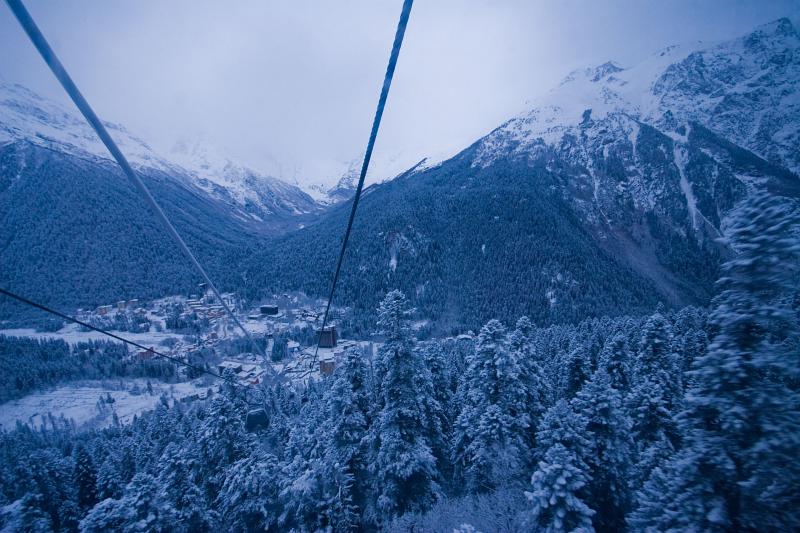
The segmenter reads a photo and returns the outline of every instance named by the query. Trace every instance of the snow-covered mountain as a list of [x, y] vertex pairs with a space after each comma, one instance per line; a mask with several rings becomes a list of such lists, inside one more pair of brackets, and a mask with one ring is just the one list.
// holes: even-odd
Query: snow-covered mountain
[[686, 135], [673, 132], [690, 122], [696, 122], [773, 163], [787, 167], [796, 173], [800, 172], [800, 89], [797, 82], [800, 77], [800, 35], [787, 17], [763, 26], [740, 38], [714, 45], [700, 43], [671, 46], [654, 54], [638, 65], [626, 69], [611, 61], [597, 67], [575, 71], [548, 94], [534, 102], [530, 110], [512, 119], [483, 140], [478, 158], [481, 165], [502, 153], [513, 144], [516, 152], [531, 151], [538, 142], [557, 146], [564, 137], [578, 132], [589, 121], [628, 120], [627, 129], [633, 142], [637, 131], [635, 123], [645, 123], [671, 133], [679, 141]]
[[[663, 301], [671, 304], [706, 303], [713, 290], [720, 258], [729, 252], [716, 239], [726, 231], [727, 216], [754, 188], [765, 187], [785, 197], [800, 197], [800, 38], [788, 19], [781, 19], [734, 40], [715, 44], [697, 43], [670, 47], [627, 69], [612, 61], [572, 73], [548, 94], [453, 158], [436, 165], [423, 164], [389, 182], [371, 187], [361, 205], [350, 264], [341, 281], [355, 308], [372, 309], [375, 295], [398, 286], [416, 297], [416, 303], [426, 314], [476, 326], [495, 316], [509, 320], [524, 314], [542, 323], [629, 312]], [[324, 271], [329, 267], [324, 248], [317, 256], [305, 256], [307, 264], [322, 271], [298, 278], [290, 273], [290, 265], [298, 261], [294, 251], [314, 249], [314, 243], [336, 240], [344, 214], [334, 209], [310, 232], [299, 231], [281, 243], [272, 256], [254, 263], [267, 282], [308, 287], [309, 279], [326, 279]], [[275, 265], [276, 271], [263, 270], [263, 265]]]
[[306, 215], [318, 212], [322, 207], [308, 194], [296, 186], [285, 182], [277, 178], [260, 174], [250, 168], [234, 162], [206, 144], [199, 141], [191, 142], [183, 140], [176, 143], [170, 153], [170, 159], [177, 163], [193, 177], [197, 185], [210, 195], [232, 202], [239, 206], [255, 219], [260, 220], [275, 214], [290, 215]]
[[[111, 156], [96, 134], [77, 111], [68, 110], [56, 102], [42, 97], [23, 86], [7, 82], [0, 78], [0, 144], [23, 140], [40, 147], [84, 158], [110, 160]], [[151, 168], [166, 171], [174, 170], [173, 166], [155, 153], [147, 143], [129, 132], [121, 125], [108, 122], [103, 123], [133, 166]]]
[[[680, 190], [693, 229], [718, 233], [732, 198], [721, 198], [724, 181], [728, 180], [726, 190], [749, 183], [757, 177], [743, 171], [729, 177], [723, 169], [730, 161], [722, 146], [710, 147], [708, 135], [747, 150], [769, 162], [797, 173], [800, 169], [800, 55], [800, 37], [790, 21], [785, 18], [763, 26], [736, 40], [710, 45], [699, 43], [666, 48], [630, 69], [613, 62], [573, 72], [559, 86], [533, 104], [530, 110], [512, 119], [479, 141], [473, 164], [484, 167], [508, 157], [544, 162], [556, 152], [575, 166], [578, 174], [569, 178], [570, 187], [590, 190], [588, 197], [573, 194], [573, 200], [580, 212], [591, 220], [605, 219], [606, 223], [628, 203], [646, 212], [663, 210], [669, 206], [668, 195]], [[639, 150], [643, 128], [665, 139], [658, 146], [670, 164], [662, 176], [652, 171], [653, 156]], [[790, 178], [784, 185], [795, 186]]]
[[[18, 85], [0, 82], [0, 285], [56, 305], [95, 305], [121, 298], [154, 297], [192, 290], [198, 279], [138, 194], [84, 120], [77, 114]], [[317, 218], [321, 206], [298, 188], [201, 151], [197, 146], [168, 158], [156, 153], [151, 147], [118, 124], [106, 124], [110, 132], [193, 251], [222, 286], [241, 287], [243, 282], [238, 276], [237, 259], [247, 248], [263, 245], [265, 238], [297, 229]], [[21, 312], [5, 300], [0, 303], [0, 316]]]
[[[430, 317], [445, 317], [440, 326], [468, 323], [473, 328], [492, 316], [512, 320], [525, 313], [540, 323], [578, 320], [588, 316], [641, 311], [663, 301], [673, 304], [704, 303], [712, 293], [720, 257], [728, 252], [716, 240], [725, 233], [728, 214], [757, 186], [791, 197], [800, 197], [800, 94], [800, 41], [796, 28], [784, 18], [729, 42], [672, 46], [627, 69], [613, 62], [575, 72], [528, 108], [449, 160], [434, 164], [425, 161], [391, 180], [370, 187], [361, 204], [341, 291], [353, 306], [371, 313], [379, 294], [401, 286]], [[183, 218], [185, 226], [215, 258], [234, 235], [242, 235], [242, 245], [218, 263], [236, 267], [230, 282], [249, 291], [295, 289], [322, 295], [328, 288], [332, 266], [331, 244], [340, 241], [347, 205], [325, 207], [295, 187], [253, 172], [194, 144], [179, 145], [168, 160], [154, 155], [147, 145], [115, 125], [111, 129], [136, 166], [153, 169], [150, 177]], [[61, 239], [47, 232], [81, 216], [64, 205], [57, 222], [45, 223], [52, 210], [16, 206], [51, 180], [52, 168], [71, 168], [72, 161], [42, 162], [41, 150], [109, 163], [106, 154], [80, 120], [20, 88], [3, 86], [0, 102], [0, 143], [21, 139], [37, 151], [0, 145], [0, 208], [4, 208], [0, 241], [18, 242], [23, 228], [39, 223], [29, 241]], [[51, 279], [75, 262], [71, 250], [58, 265], [25, 243], [18, 243], [14, 264], [3, 263], [2, 273], [14, 273], [22, 284], [34, 266], [42, 279]], [[357, 159], [336, 178], [340, 186], [314, 192], [329, 205], [348, 196], [361, 162]], [[264, 246], [252, 247], [245, 234], [262, 219], [280, 222], [274, 232], [291, 233]], [[80, 178], [95, 170], [84, 165], [73, 175], [57, 177], [73, 196], [100, 194], [94, 189], [86, 191]], [[123, 231], [140, 209], [132, 204], [109, 225], [105, 236], [125, 233], [122, 243], [136, 233]], [[98, 262], [102, 268], [122, 265], [138, 281], [151, 263], [134, 272], [117, 258]], [[110, 210], [98, 208], [81, 231], [94, 231]], [[104, 206], [122, 202], [123, 192], [114, 191], [113, 197], [95, 201]], [[198, 221], [219, 232], [211, 243]], [[29, 182], [14, 185], [23, 174]], [[301, 228], [314, 219], [314, 228]]]
[[[227, 204], [238, 216], [260, 222], [276, 217], [285, 218], [317, 213], [322, 208], [310, 196], [297, 187], [273, 177], [262, 175], [246, 167], [233, 162], [200, 143], [178, 142], [168, 158], [156, 153], [146, 142], [127, 131], [124, 126], [106, 122], [106, 127], [132, 165], [140, 171], [157, 170], [178, 179], [210, 196]], [[110, 161], [111, 156], [90, 127], [80, 115], [19, 85], [0, 81], [0, 144], [23, 141], [58, 152], [96, 161]]]
[[325, 196], [332, 203], [336, 203], [350, 199], [354, 194], [357, 187], [362, 162], [358, 160], [354, 160], [349, 163], [347, 168], [334, 186], [328, 189]]

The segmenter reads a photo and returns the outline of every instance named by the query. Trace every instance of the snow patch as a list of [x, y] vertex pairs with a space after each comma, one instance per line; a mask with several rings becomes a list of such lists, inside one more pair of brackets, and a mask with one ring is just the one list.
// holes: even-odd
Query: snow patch
[[[89, 382], [84, 384], [60, 386], [52, 390], [30, 394], [19, 399], [9, 401], [0, 405], [0, 429], [12, 430], [18, 422], [38, 428], [47, 423], [51, 415], [57, 420], [63, 416], [66, 420], [73, 420], [77, 427], [86, 429], [110, 426], [113, 419], [112, 412], [116, 413], [121, 423], [129, 423], [137, 415], [157, 407], [162, 393], [178, 399], [207, 390], [207, 386], [192, 382], [169, 384], [150, 380], [154, 394], [145, 393], [147, 380], [143, 379], [134, 380], [112, 380]], [[115, 400], [105, 412], [100, 412], [97, 406], [99, 398], [108, 394]], [[141, 392], [134, 391], [134, 384]], [[117, 385], [122, 382], [123, 388]]]
[[673, 157], [680, 176], [680, 187], [686, 199], [688, 209], [691, 219], [693, 229], [697, 230], [697, 217], [698, 213], [697, 206], [697, 201], [692, 189], [692, 185], [688, 180], [685, 173], [685, 168], [688, 161], [688, 156], [685, 149], [676, 143], [673, 148]]

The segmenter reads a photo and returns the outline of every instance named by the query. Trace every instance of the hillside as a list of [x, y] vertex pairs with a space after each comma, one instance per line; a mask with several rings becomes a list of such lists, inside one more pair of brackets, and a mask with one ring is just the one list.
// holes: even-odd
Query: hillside
[[[765, 187], [787, 197], [798, 197], [798, 75], [800, 68], [800, 37], [786, 18], [726, 43], [672, 46], [627, 69], [613, 62], [571, 73], [558, 87], [447, 162], [418, 165], [392, 181], [366, 189], [336, 302], [355, 309], [355, 321], [363, 325], [382, 294], [398, 286], [411, 296], [423, 319], [437, 319], [438, 331], [474, 327], [494, 316], [508, 320], [524, 314], [543, 324], [642, 311], [661, 301], [670, 306], [707, 303], [721, 258], [729, 252], [718, 241], [725, 233], [727, 215], [750, 191]], [[3, 284], [55, 303], [90, 304], [125, 297], [149, 297], [187, 290], [195, 281], [79, 118], [20, 87], [4, 84], [0, 103], [2, 144], [1, 191]], [[180, 143], [167, 161], [119, 125], [108, 125], [221, 285], [254, 298], [293, 288], [318, 296], [326, 295], [350, 202], [324, 206], [296, 187], [256, 173], [198, 144]], [[326, 202], [346, 199], [353, 183], [351, 171], [328, 193]]]
[[[90, 306], [122, 298], [153, 297], [191, 290], [199, 280], [129, 182], [121, 173], [91, 129], [78, 114], [21, 86], [0, 81], [0, 285], [53, 305]], [[298, 188], [211, 154], [199, 145], [168, 159], [155, 152], [149, 145], [118, 124], [106, 123], [107, 128], [191, 247], [222, 286], [233, 289], [231, 270], [223, 261], [243, 245], [263, 242], [265, 237], [292, 230], [313, 220], [323, 207]], [[0, 317], [24, 312], [1, 302]]]
[[[590, 316], [636, 312], [661, 300], [668, 305], [705, 304], [712, 292], [720, 258], [728, 252], [717, 240], [725, 233], [727, 215], [751, 190], [766, 187], [778, 194], [796, 198], [800, 189], [795, 158], [799, 126], [796, 105], [800, 39], [789, 21], [784, 18], [733, 41], [710, 46], [672, 47], [627, 70], [612, 62], [572, 73], [553, 91], [449, 161], [368, 189], [360, 210], [336, 302], [366, 313], [389, 288], [399, 287], [409, 293], [424, 316], [438, 319], [438, 328], [445, 330], [457, 324], [473, 327], [493, 316], [508, 320], [525, 313], [540, 323], [571, 321]], [[248, 290], [291, 288], [325, 295], [348, 207], [343, 206], [323, 216], [318, 224], [277, 240], [272, 247], [254, 253], [247, 274]]]

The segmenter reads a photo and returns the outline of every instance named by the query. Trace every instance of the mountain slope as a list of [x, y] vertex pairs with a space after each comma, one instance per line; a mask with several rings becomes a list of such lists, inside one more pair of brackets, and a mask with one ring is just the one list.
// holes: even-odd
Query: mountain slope
[[[192, 290], [199, 280], [191, 267], [162, 229], [142, 198], [116, 166], [112, 162], [99, 163], [21, 141], [0, 146], [0, 285], [51, 305], [95, 305], [125, 298], [158, 296]], [[141, 175], [191, 248], [213, 275], [224, 287], [227, 268], [223, 268], [219, 259], [241, 245], [261, 239], [251, 226], [232, 216], [224, 207], [164, 173], [153, 171]]]
[[[612, 62], [573, 73], [527, 112], [510, 120], [454, 158], [438, 166], [408, 173], [392, 182], [368, 189], [361, 208], [336, 302], [366, 313], [387, 289], [399, 286], [412, 296], [424, 316], [435, 317], [444, 329], [461, 324], [474, 327], [492, 316], [509, 320], [526, 313], [540, 323], [569, 321], [596, 315], [635, 312], [660, 300], [670, 304], [705, 303], [712, 292], [720, 256], [728, 253], [716, 239], [725, 232], [727, 214], [754, 188], [767, 187], [778, 194], [796, 198], [800, 189], [793, 152], [800, 124], [793, 102], [798, 101], [798, 33], [783, 19], [727, 43], [670, 48], [627, 70]], [[319, 224], [278, 240], [269, 250], [255, 254], [247, 277], [270, 289], [297, 288], [324, 295], [347, 211], [344, 206], [325, 215]], [[290, 265], [303, 264], [300, 273]]]
[[[726, 43], [669, 47], [628, 70], [612, 62], [574, 72], [530, 109], [499, 127], [453, 158], [435, 166], [420, 164], [392, 181], [365, 190], [336, 302], [354, 308], [357, 326], [367, 324], [381, 293], [397, 286], [407, 291], [425, 318], [435, 318], [438, 331], [474, 327], [492, 316], [510, 321], [525, 313], [540, 323], [572, 321], [591, 316], [638, 312], [660, 301], [670, 304], [705, 303], [712, 292], [719, 258], [729, 253], [720, 242], [730, 211], [756, 187], [792, 198], [799, 196], [798, 159], [798, 33], [787, 20], [780, 20]], [[35, 280], [32, 295], [64, 302], [94, 302], [129, 296], [145, 297], [188, 289], [193, 275], [178, 273], [180, 262], [113, 165], [88, 144], [91, 136], [74, 132], [80, 123], [25, 95], [2, 100], [0, 184], [2, 282], [15, 289]], [[154, 156], [142, 142], [115, 126], [111, 127], [192, 244], [223, 285], [252, 297], [287, 289], [301, 289], [316, 295], [326, 295], [350, 203], [345, 201], [323, 211], [304, 193], [187, 145], [181, 148], [182, 166]]]
[[[124, 298], [158, 296], [191, 290], [199, 280], [145, 204], [82, 118], [18, 85], [0, 83], [0, 285], [54, 305], [94, 305]], [[227, 162], [223, 167], [186, 168], [155, 154], [151, 148], [119, 125], [107, 124], [110, 132], [190, 246], [223, 287], [231, 269], [223, 266], [222, 259], [244, 245], [263, 242], [265, 236], [295, 229], [315, 218], [321, 207], [298, 188]], [[8, 314], [7, 302], [0, 302], [0, 314]]]
[[[297, 187], [272, 177], [262, 175], [217, 154], [212, 150], [198, 143], [178, 143], [168, 159], [159, 155], [146, 142], [131, 134], [120, 124], [104, 123], [110, 133], [133, 166], [143, 173], [157, 171], [168, 175], [228, 206], [233, 215], [262, 224], [265, 231], [285, 231], [303, 224], [322, 208], [310, 196]], [[99, 162], [111, 160], [109, 153], [82, 117], [56, 103], [43, 98], [22, 86], [0, 81], [0, 145], [21, 140], [61, 153]]]
[[184, 141], [176, 144], [170, 154], [171, 160], [179, 164], [191, 174], [194, 179], [194, 183], [211, 196], [238, 207], [252, 218], [260, 222], [277, 217], [289, 218], [318, 213], [323, 207], [310, 196], [295, 185], [291, 185], [274, 177], [261, 175], [251, 169], [236, 163], [200, 142], [188, 143]]

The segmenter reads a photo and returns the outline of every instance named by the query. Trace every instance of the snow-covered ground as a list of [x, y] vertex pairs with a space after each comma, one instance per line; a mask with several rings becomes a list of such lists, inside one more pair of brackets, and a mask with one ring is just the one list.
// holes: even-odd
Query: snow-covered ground
[[[75, 344], [92, 340], [109, 340], [109, 337], [101, 333], [93, 331], [81, 331], [79, 325], [71, 324], [55, 332], [39, 332], [31, 328], [24, 328], [4, 329], [0, 330], [0, 335], [19, 337], [61, 339], [70, 344]], [[116, 334], [125, 339], [150, 347], [156, 347], [163, 341], [170, 338], [180, 340], [182, 336], [174, 333], [166, 332], [150, 332], [138, 333], [111, 331]]]
[[[111, 424], [114, 411], [122, 424], [129, 423], [135, 415], [153, 409], [158, 403], [162, 394], [177, 400], [190, 395], [206, 391], [208, 387], [202, 380], [170, 384], [151, 380], [153, 395], [146, 391], [147, 379], [90, 381], [62, 386], [50, 390], [33, 393], [19, 399], [0, 404], [0, 429], [9, 430], [14, 428], [17, 421], [38, 428], [45, 424], [51, 415], [57, 420], [63, 415], [67, 420], [73, 420], [77, 427], [84, 429], [105, 427]], [[98, 400], [108, 394], [115, 400], [101, 412], [98, 408]], [[131, 392], [136, 388], [140, 389], [138, 394]]]

